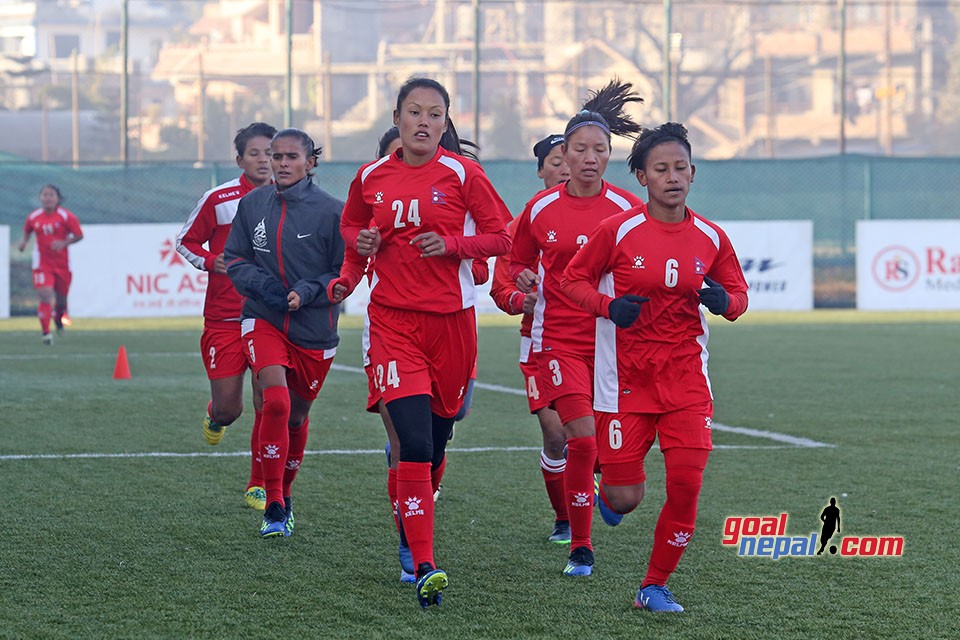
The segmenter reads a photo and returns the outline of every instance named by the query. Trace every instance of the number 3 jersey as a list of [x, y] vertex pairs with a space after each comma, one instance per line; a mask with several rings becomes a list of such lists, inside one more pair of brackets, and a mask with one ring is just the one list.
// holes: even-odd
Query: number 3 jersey
[[[730, 296], [725, 318], [732, 321], [746, 311], [748, 287], [732, 245], [722, 228], [687, 209], [684, 221], [671, 225], [650, 217], [644, 204], [627, 212], [606, 219], [564, 271], [563, 290], [597, 317], [594, 393], [594, 409], [605, 412], [661, 413], [681, 409], [713, 399], [707, 369], [708, 328], [698, 294], [705, 275], [720, 283]], [[608, 317], [609, 302], [627, 293], [650, 298], [642, 307], [638, 320], [629, 329], [618, 328]]]
[[[402, 150], [361, 167], [351, 184], [341, 221], [347, 254], [341, 274], [354, 285], [360, 280], [366, 259], [356, 254], [358, 232], [376, 226], [381, 236], [381, 244], [375, 256], [371, 286], [371, 302], [388, 307], [433, 313], [450, 313], [474, 306], [476, 289], [471, 271], [472, 260], [508, 253], [511, 240], [505, 225], [511, 218], [509, 211], [478, 164], [440, 148], [425, 165], [411, 166], [402, 162]], [[421, 258], [422, 249], [411, 243], [418, 235], [433, 231], [444, 239], [447, 255]]]

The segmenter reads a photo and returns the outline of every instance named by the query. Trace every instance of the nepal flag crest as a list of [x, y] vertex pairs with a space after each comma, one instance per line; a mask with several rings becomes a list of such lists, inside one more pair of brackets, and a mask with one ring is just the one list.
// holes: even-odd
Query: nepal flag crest
[[695, 256], [695, 273], [698, 275], [705, 275], [707, 271], [706, 266], [702, 260]]
[[436, 205], [445, 204], [445, 199], [447, 195], [435, 187], [431, 187], [431, 202]]

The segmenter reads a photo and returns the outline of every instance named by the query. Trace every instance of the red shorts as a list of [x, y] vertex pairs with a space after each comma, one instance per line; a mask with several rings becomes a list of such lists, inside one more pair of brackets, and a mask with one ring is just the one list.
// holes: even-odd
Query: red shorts
[[249, 367], [245, 345], [241, 335], [240, 322], [218, 322], [204, 325], [200, 340], [201, 355], [207, 372], [207, 376], [210, 380], [227, 378], [243, 375]]
[[535, 414], [542, 409], [548, 407], [549, 403], [544, 395], [540, 392], [539, 369], [534, 358], [531, 357], [532, 353], [531, 349], [532, 343], [530, 337], [521, 337], [521, 350], [519, 364], [520, 369], [524, 378], [529, 409], [531, 414]]
[[[577, 418], [593, 415], [592, 401], [593, 395], [593, 374], [594, 370], [593, 357], [558, 351], [543, 351], [535, 354], [535, 359], [539, 372], [540, 393], [559, 414], [562, 423], [566, 424]], [[565, 398], [561, 403], [556, 402], [560, 398]]]
[[288, 388], [305, 400], [315, 400], [330, 369], [336, 349], [306, 349], [293, 344], [288, 337], [266, 320], [248, 318], [243, 320], [241, 331], [250, 367], [256, 375], [265, 367], [277, 365], [285, 367]]
[[72, 280], [72, 274], [69, 270], [59, 269], [33, 269], [33, 285], [35, 289], [48, 288], [53, 288], [56, 293], [62, 296], [67, 296]]
[[672, 412], [653, 414], [596, 412], [596, 432], [599, 462], [605, 483], [616, 486], [640, 484], [645, 481], [644, 458], [658, 436], [661, 451], [679, 447], [693, 449], [712, 450], [712, 401]]
[[370, 347], [368, 353], [373, 373], [374, 384], [385, 402], [417, 395], [431, 395], [431, 411], [441, 417], [453, 418], [461, 408], [466, 389], [477, 358], [477, 340], [476, 315], [472, 308], [448, 314], [435, 314], [370, 305], [368, 311], [370, 326]]
[[367, 412], [379, 414], [378, 404], [382, 398], [381, 393], [374, 376], [374, 368], [368, 364], [364, 366], [364, 371], [367, 376], [368, 384]]

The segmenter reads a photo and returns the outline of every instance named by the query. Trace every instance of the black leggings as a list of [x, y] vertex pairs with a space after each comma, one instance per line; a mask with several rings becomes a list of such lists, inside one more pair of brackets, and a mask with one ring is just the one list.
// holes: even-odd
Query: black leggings
[[430, 462], [433, 469], [439, 466], [445, 455], [445, 448], [454, 424], [454, 418], [443, 418], [430, 411], [430, 397], [426, 395], [417, 395], [398, 399], [385, 403], [397, 433], [400, 443], [400, 462]]

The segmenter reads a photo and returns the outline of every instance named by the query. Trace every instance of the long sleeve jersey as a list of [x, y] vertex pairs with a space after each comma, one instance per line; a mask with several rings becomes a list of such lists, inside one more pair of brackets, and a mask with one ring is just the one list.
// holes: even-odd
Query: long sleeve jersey
[[[517, 288], [515, 280], [510, 277], [510, 270], [511, 264], [509, 255], [498, 256], [495, 262], [490, 294], [497, 307], [509, 315], [522, 315], [520, 327], [520, 335], [529, 338], [531, 334], [531, 330], [533, 319], [533, 313], [523, 313], [523, 303], [526, 295]], [[513, 235], [519, 218], [514, 218], [508, 226], [508, 231]]]
[[236, 290], [228, 275], [214, 272], [214, 262], [218, 255], [222, 254], [241, 198], [255, 188], [244, 175], [221, 184], [203, 194], [179, 233], [176, 244], [177, 251], [196, 268], [209, 273], [204, 306], [204, 317], [206, 321], [239, 321], [242, 305], [242, 297]]
[[[258, 318], [268, 321], [285, 334], [295, 345], [310, 349], [330, 349], [338, 344], [337, 324], [340, 304], [331, 304], [326, 292], [328, 284], [336, 278], [343, 262], [344, 244], [339, 232], [340, 216], [343, 204], [319, 188], [308, 177], [282, 191], [272, 184], [255, 189], [241, 199], [225, 248], [225, 257], [229, 276], [240, 294], [246, 296], [242, 314], [244, 318]], [[266, 278], [273, 278], [299, 294], [302, 306], [297, 311], [282, 313], [263, 304], [260, 299]]]
[[[402, 150], [361, 167], [351, 184], [341, 223], [347, 256], [341, 274], [353, 288], [360, 279], [367, 259], [354, 255], [358, 233], [375, 225], [383, 238], [372, 266], [371, 303], [396, 308], [435, 313], [450, 313], [474, 306], [476, 297], [472, 266], [473, 260], [505, 254], [510, 249], [510, 237], [505, 227], [510, 218], [509, 211], [477, 163], [439, 148], [432, 160], [421, 166], [413, 167], [402, 162]], [[420, 248], [410, 243], [417, 235], [432, 231], [443, 237], [446, 247], [445, 256], [420, 258]]]
[[[709, 329], [698, 296], [705, 275], [720, 283], [729, 294], [729, 305], [723, 317], [732, 321], [746, 311], [748, 286], [731, 243], [722, 229], [688, 209], [684, 221], [671, 225], [650, 217], [644, 205], [604, 221], [566, 268], [563, 278], [564, 291], [592, 316], [598, 317], [594, 324], [596, 339], [594, 409], [605, 412], [661, 413], [681, 409], [713, 399], [707, 367]], [[650, 298], [641, 308], [639, 319], [629, 329], [618, 328], [609, 318], [610, 301], [627, 293]]]
[[541, 279], [531, 333], [534, 352], [559, 350], [583, 355], [592, 354], [594, 349], [593, 318], [573, 301], [561, 290], [560, 281], [564, 269], [568, 263], [587, 242], [589, 236], [604, 219], [623, 212], [641, 203], [637, 197], [627, 191], [604, 182], [598, 195], [590, 197], [575, 197], [568, 194], [566, 182], [539, 193], [528, 202], [518, 221], [514, 234], [510, 272], [511, 278], [515, 280], [524, 269], [532, 269]]

